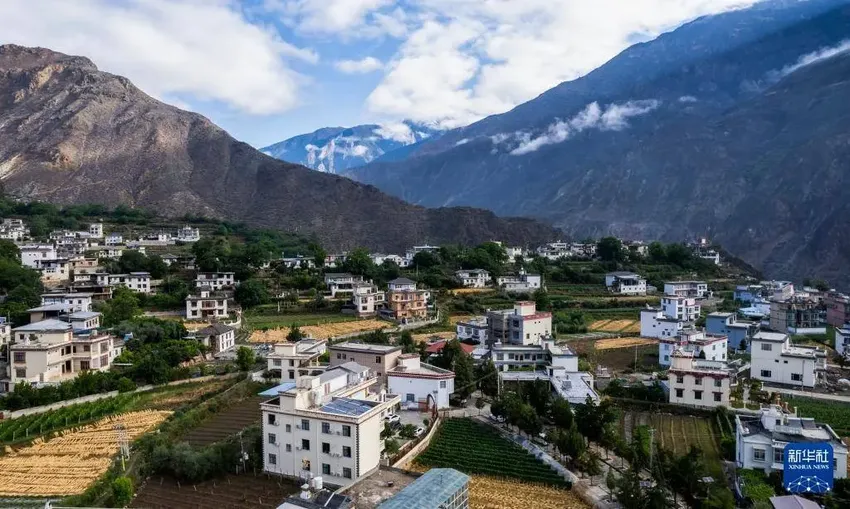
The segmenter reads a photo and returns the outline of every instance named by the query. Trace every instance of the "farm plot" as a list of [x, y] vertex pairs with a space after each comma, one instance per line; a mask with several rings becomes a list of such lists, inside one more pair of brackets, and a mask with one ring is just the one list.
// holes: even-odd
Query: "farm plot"
[[48, 441], [38, 438], [29, 446], [8, 453], [0, 458], [0, 471], [4, 472], [0, 479], [0, 496], [36, 496], [71, 495], [83, 492], [87, 486], [103, 474], [111, 464], [113, 456], [118, 452], [118, 427], [122, 427], [129, 442], [155, 428], [169, 416], [171, 412], [161, 411], [144, 411], [127, 413], [103, 419], [93, 424], [68, 431]]
[[177, 385], [163, 388], [163, 389], [140, 394], [137, 401], [133, 404], [133, 408], [143, 409], [166, 410], [173, 410], [188, 403], [194, 402], [205, 396], [221, 390], [236, 383], [237, 379], [230, 379], [216, 380], [209, 382], [202, 382]]
[[507, 479], [500, 479], [486, 476], [472, 475], [470, 482], [470, 507], [488, 509], [523, 509], [540, 506], [541, 502], [545, 501], [547, 507], [554, 507], [566, 509], [581, 509], [589, 507], [570, 491], [552, 487], [533, 484], [528, 484]]
[[658, 447], [669, 450], [678, 456], [686, 454], [691, 446], [696, 446], [702, 450], [708, 467], [714, 477], [722, 476], [721, 455], [718, 445], [719, 441], [718, 432], [711, 419], [693, 416], [630, 411], [624, 409], [620, 419], [621, 430], [624, 437], [627, 441], [631, 440], [632, 431], [639, 426], [648, 426], [655, 429], [656, 442]]
[[850, 404], [834, 401], [819, 400], [811, 398], [799, 397], [794, 397], [782, 394], [782, 400], [787, 402], [792, 407], [797, 407], [798, 414], [802, 417], [816, 418], [816, 421], [828, 424], [839, 434], [850, 435]]
[[247, 507], [272, 509], [278, 507], [282, 500], [298, 492], [297, 485], [275, 476], [245, 474], [241, 475], [229, 475], [223, 478], [204, 482], [194, 485], [180, 484], [172, 478], [156, 477], [150, 478], [140, 489], [129, 507], [152, 509], [194, 509], [204, 507], [212, 507], [224, 509], [239, 509]]
[[639, 347], [658, 344], [658, 340], [646, 338], [635, 338], [610, 338], [597, 341], [594, 345], [595, 350], [607, 350], [623, 348], [633, 348], [637, 345]]
[[639, 321], [632, 319], [603, 319], [593, 322], [587, 329], [591, 331], [632, 333], [640, 331], [640, 325]]
[[[352, 334], [372, 332], [379, 329], [388, 328], [392, 326], [389, 322], [373, 319], [368, 320], [363, 320], [351, 321], [301, 327], [301, 331], [309, 337], [317, 339], [329, 339], [340, 336]], [[266, 331], [254, 331], [248, 340], [253, 343], [276, 343], [285, 342], [289, 329], [277, 329]]]
[[560, 475], [519, 446], [501, 437], [495, 430], [469, 419], [452, 418], [445, 421], [441, 424], [428, 448], [413, 461], [423, 467], [446, 467], [453, 468], [468, 474], [478, 474], [497, 477], [509, 477], [521, 481], [559, 487], [564, 487], [568, 484]]
[[192, 430], [183, 439], [192, 445], [203, 446], [222, 440], [254, 424], [259, 424], [262, 416], [259, 405], [265, 399], [258, 397], [251, 397], [227, 409], [217, 413], [207, 420]]
[[297, 325], [301, 327], [339, 322], [357, 321], [356, 317], [349, 315], [322, 313], [261, 314], [256, 314], [252, 313], [245, 316], [245, 324], [253, 329], [275, 329], [282, 328], [287, 329], [293, 325]]

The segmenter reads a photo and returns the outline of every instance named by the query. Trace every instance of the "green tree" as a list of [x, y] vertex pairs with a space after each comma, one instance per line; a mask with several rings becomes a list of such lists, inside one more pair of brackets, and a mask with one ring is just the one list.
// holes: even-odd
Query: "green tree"
[[552, 420], [557, 427], [567, 429], [573, 427], [574, 417], [569, 401], [560, 397], [555, 397], [551, 403], [551, 414]]
[[248, 371], [254, 366], [255, 362], [255, 355], [254, 351], [250, 348], [245, 346], [240, 346], [237, 350], [237, 357], [236, 361], [240, 371]]
[[476, 367], [475, 377], [478, 381], [478, 387], [484, 395], [491, 397], [496, 397], [498, 393], [498, 373], [492, 360], [488, 359], [480, 364]]
[[475, 408], [479, 410], [479, 414], [480, 416], [480, 412], [486, 405], [484, 398], [480, 397], [476, 399], [474, 404]]
[[622, 262], [625, 258], [625, 253], [621, 241], [615, 237], [609, 237], [601, 238], [597, 244], [597, 254], [602, 261], [611, 262]]
[[250, 279], [241, 283], [235, 290], [234, 297], [239, 304], [245, 309], [268, 303], [270, 299], [268, 290], [263, 282], [255, 279]]
[[402, 347], [402, 352], [405, 354], [413, 353], [417, 353], [417, 347], [416, 343], [413, 338], [412, 333], [408, 330], [404, 330], [401, 334], [398, 341], [398, 345]]
[[421, 270], [426, 270], [438, 267], [441, 262], [438, 254], [427, 251], [422, 251], [415, 254], [412, 260], [411, 265]]
[[167, 264], [163, 260], [160, 256], [156, 255], [148, 256], [146, 267], [146, 269], [150, 274], [153, 279], [160, 279], [168, 274], [169, 268]]
[[126, 476], [120, 476], [113, 480], [110, 486], [112, 505], [119, 507], [126, 507], [132, 501], [134, 490], [132, 480]]
[[573, 462], [577, 461], [579, 457], [583, 454], [587, 448], [587, 444], [584, 438], [575, 426], [560, 430], [555, 439], [555, 446], [561, 454], [570, 457]]
[[547, 311], [551, 309], [551, 300], [547, 292], [542, 288], [540, 288], [534, 292], [533, 296], [534, 302], [535, 300], [537, 310], [542, 311]]
[[476, 386], [474, 375], [474, 365], [471, 356], [467, 354], [461, 349], [459, 353], [455, 356], [453, 363], [453, 370], [455, 374], [455, 392], [462, 398], [466, 398], [475, 390]]
[[385, 441], [385, 450], [388, 456], [393, 456], [398, 453], [400, 449], [400, 445], [398, 441], [394, 439], [390, 438]]
[[113, 295], [111, 299], [103, 303], [101, 310], [103, 315], [104, 325], [109, 326], [116, 325], [124, 321], [132, 319], [141, 313], [138, 296], [135, 292], [125, 287], [119, 286], [113, 290]]
[[297, 324], [293, 324], [290, 328], [287, 334], [286, 338], [288, 342], [297, 342], [303, 339], [304, 335], [300, 328]]
[[366, 276], [373, 274], [375, 267], [367, 249], [363, 248], [355, 248], [347, 255], [342, 267], [345, 271], [355, 275]]
[[323, 267], [325, 263], [327, 257], [327, 253], [325, 249], [318, 243], [313, 242], [308, 245], [308, 252], [312, 257], [316, 267]]
[[3, 239], [5, 240], [0, 240], [0, 258], [10, 260], [17, 262], [20, 262], [20, 251], [18, 247], [11, 241]]

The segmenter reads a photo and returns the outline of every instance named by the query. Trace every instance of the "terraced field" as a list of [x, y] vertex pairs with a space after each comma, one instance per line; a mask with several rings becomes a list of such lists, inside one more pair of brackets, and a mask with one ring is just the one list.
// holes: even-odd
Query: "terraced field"
[[298, 492], [298, 486], [279, 477], [263, 475], [242, 474], [244, 475], [229, 475], [224, 478], [200, 483], [196, 485], [178, 484], [174, 479], [161, 477], [150, 478], [141, 488], [129, 507], [152, 509], [193, 509], [214, 507], [218, 509], [267, 508], [271, 509], [279, 507], [284, 499]]
[[251, 397], [225, 410], [216, 413], [212, 417], [193, 429], [183, 439], [192, 445], [203, 446], [222, 440], [252, 425], [259, 424], [262, 416], [259, 405], [265, 399], [260, 397]]

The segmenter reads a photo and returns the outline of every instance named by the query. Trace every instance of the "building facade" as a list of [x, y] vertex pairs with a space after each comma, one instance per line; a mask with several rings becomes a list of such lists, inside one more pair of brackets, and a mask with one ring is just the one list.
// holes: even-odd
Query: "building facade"
[[833, 327], [839, 328], [850, 322], [850, 296], [833, 291], [827, 293], [824, 302], [826, 309], [826, 322]]
[[707, 283], [703, 281], [678, 281], [674, 282], [665, 282], [664, 287], [664, 294], [668, 296], [677, 297], [704, 298], [710, 296]]
[[551, 337], [552, 331], [552, 314], [548, 312], [537, 312], [535, 301], [520, 301], [515, 303], [514, 308], [506, 310], [490, 311], [487, 315], [488, 331], [486, 340], [491, 345], [497, 342], [505, 344], [525, 345], [540, 344], [543, 339]]
[[230, 350], [235, 346], [235, 329], [227, 325], [220, 323], [214, 323], [200, 330], [195, 333], [195, 337], [214, 354]]
[[428, 314], [428, 306], [430, 298], [430, 290], [418, 289], [415, 282], [406, 278], [398, 278], [388, 283], [387, 304], [390, 317], [398, 321], [404, 322], [415, 319], [425, 319]]
[[449, 397], [454, 391], [454, 380], [455, 376], [453, 372], [421, 362], [418, 354], [405, 354], [398, 357], [398, 364], [387, 372], [387, 386], [389, 394], [398, 395], [401, 399], [401, 403], [405, 408], [422, 409], [422, 410], [435, 408], [442, 409], [449, 408]]
[[196, 288], [208, 287], [214, 291], [219, 291], [223, 289], [235, 286], [235, 272], [226, 272], [204, 273], [202, 272], [197, 274], [195, 281]]
[[814, 387], [821, 379], [826, 368], [826, 353], [818, 348], [792, 345], [789, 336], [783, 333], [767, 332], [763, 331], [754, 335], [752, 339], [751, 358], [751, 377], [766, 382], [785, 384], [800, 387]]
[[131, 290], [141, 293], [151, 293], [151, 277], [149, 272], [133, 272], [128, 274], [109, 274], [101, 273], [95, 274], [95, 282], [100, 285], [113, 287], [124, 286]]
[[330, 360], [330, 366], [334, 367], [349, 362], [354, 362], [362, 366], [367, 367], [374, 372], [381, 386], [386, 386], [387, 372], [395, 367], [402, 352], [401, 346], [364, 344], [364, 343], [343, 342], [329, 346]]
[[459, 270], [455, 272], [455, 276], [461, 284], [463, 286], [467, 288], [486, 288], [491, 281], [491, 277], [488, 271], [481, 269], [475, 269], [471, 270]]
[[605, 275], [605, 283], [608, 290], [615, 294], [624, 295], [646, 295], [647, 291], [647, 284], [645, 279], [635, 273], [627, 272], [612, 272]]
[[666, 317], [680, 320], [686, 322], [695, 322], [700, 316], [701, 306], [694, 297], [670, 296], [666, 295], [661, 298], [661, 309]]
[[319, 367], [319, 359], [327, 350], [327, 341], [316, 339], [303, 339], [294, 343], [285, 343], [275, 344], [271, 353], [267, 355], [268, 370], [274, 372], [279, 370], [281, 380], [285, 382], [293, 382], [300, 376], [309, 375], [312, 368]]
[[195, 295], [190, 295], [186, 297], [186, 319], [193, 320], [205, 320], [213, 318], [222, 318], [228, 316], [228, 296], [222, 292], [215, 292], [206, 287], [200, 289], [199, 293]]
[[770, 301], [770, 328], [775, 331], [796, 334], [822, 334], [826, 332], [826, 309], [824, 305], [813, 298], [802, 296], [790, 298], [784, 301], [774, 300]]
[[725, 361], [705, 360], [696, 358], [694, 353], [680, 348], [674, 351], [671, 356], [671, 365], [668, 371], [669, 395], [669, 402], [683, 405], [712, 408], [719, 406], [729, 407], [729, 400], [732, 382], [732, 376]]
[[712, 361], [727, 361], [728, 338], [724, 335], [713, 335], [701, 330], [691, 329], [682, 329], [675, 338], [659, 338], [659, 365], [664, 366], [671, 366], [671, 355], [677, 350], [681, 350], [692, 353], [696, 358]]
[[730, 349], [750, 352], [751, 337], [756, 334], [760, 328], [758, 323], [749, 321], [738, 320], [736, 313], [720, 312], [716, 312], [707, 314], [706, 319], [705, 329], [708, 333], [727, 336]]
[[465, 320], [458, 321], [456, 324], [456, 333], [459, 340], [476, 342], [478, 344], [487, 344], [489, 327], [486, 316], [484, 317], [475, 317]]

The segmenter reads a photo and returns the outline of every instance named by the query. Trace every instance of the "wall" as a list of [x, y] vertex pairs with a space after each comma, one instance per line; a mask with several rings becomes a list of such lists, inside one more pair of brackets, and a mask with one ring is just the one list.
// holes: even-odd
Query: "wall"
[[438, 416], [431, 424], [431, 426], [427, 434], [409, 451], [401, 458], [392, 465], [393, 468], [405, 469], [412, 461], [418, 455], [429, 445], [439, 426], [441, 420]]
[[[421, 400], [426, 400], [429, 394], [434, 396], [439, 409], [449, 408], [449, 395], [453, 390], [453, 379], [447, 380], [398, 376], [388, 376], [388, 392], [401, 396], [401, 404], [405, 406], [408, 402], [406, 397], [408, 393], [412, 393], [417, 403]], [[440, 381], [446, 382], [446, 388], [440, 389]]]

